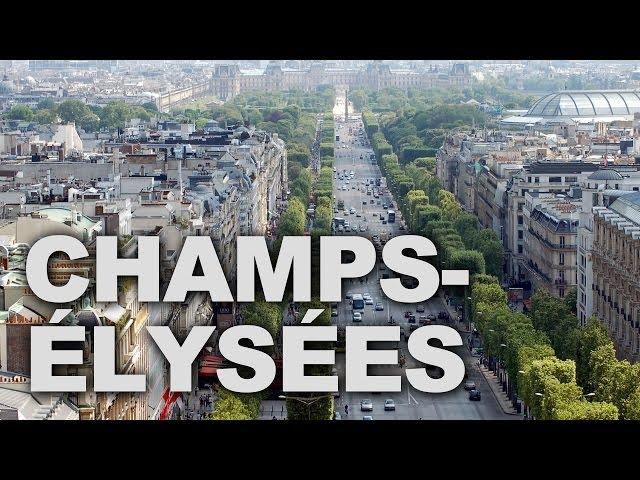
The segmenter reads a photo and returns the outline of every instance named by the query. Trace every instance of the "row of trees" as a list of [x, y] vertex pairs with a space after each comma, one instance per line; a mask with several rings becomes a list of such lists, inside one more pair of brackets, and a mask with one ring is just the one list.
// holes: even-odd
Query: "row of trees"
[[[498, 104], [508, 108], [528, 108], [536, 101], [536, 96], [516, 91], [517, 85], [513, 84], [508, 85], [501, 79], [490, 79], [480, 82], [474, 82], [470, 85], [460, 89], [448, 88], [426, 88], [412, 87], [408, 89], [388, 88], [377, 90], [373, 90], [362, 88], [349, 91], [349, 97], [358, 111], [371, 110], [375, 112], [395, 112], [412, 109], [423, 110], [436, 105], [452, 105], [461, 104], [471, 99], [484, 103]], [[558, 88], [546, 89], [550, 91], [559, 90], [563, 88]], [[531, 90], [542, 91], [539, 87]]]
[[[503, 364], [508, 375], [510, 395], [517, 394], [525, 403], [534, 417], [540, 419], [640, 419], [640, 366], [616, 359], [613, 345], [604, 328], [596, 318], [589, 319], [585, 327], [576, 327], [576, 319], [565, 302], [539, 290], [533, 295], [531, 315], [513, 312], [508, 308], [506, 294], [495, 277], [487, 275], [474, 275], [472, 282], [472, 311], [476, 327], [484, 338], [485, 354], [492, 364]], [[570, 321], [572, 328], [558, 327]]]
[[[382, 132], [378, 131], [372, 134], [372, 145], [381, 169], [387, 180], [387, 184], [394, 195], [411, 231], [428, 237], [434, 242], [438, 250], [442, 268], [455, 269], [467, 269], [473, 274], [482, 274], [486, 272], [501, 278], [502, 272], [503, 246], [496, 234], [490, 229], [481, 229], [475, 216], [465, 213], [453, 194], [441, 188], [435, 173], [435, 157], [419, 157], [402, 166], [393, 148]], [[362, 116], [367, 131], [375, 131], [377, 123], [372, 113]]]
[[125, 123], [133, 118], [139, 118], [147, 122], [152, 116], [157, 114], [157, 109], [155, 103], [149, 102], [140, 106], [127, 104], [121, 101], [110, 102], [104, 107], [88, 105], [79, 100], [67, 100], [57, 104], [51, 99], [40, 100], [35, 110], [25, 105], [14, 105], [4, 116], [9, 119], [38, 122], [39, 124], [64, 123], [73, 122], [87, 132], [93, 132], [103, 130], [112, 131], [124, 127]]

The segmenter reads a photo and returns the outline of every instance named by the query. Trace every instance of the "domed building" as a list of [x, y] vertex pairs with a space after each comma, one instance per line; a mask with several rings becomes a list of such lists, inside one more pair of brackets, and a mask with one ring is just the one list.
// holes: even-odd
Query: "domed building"
[[536, 101], [524, 115], [504, 118], [502, 122], [508, 124], [562, 123], [568, 120], [583, 122], [596, 121], [609, 122], [619, 120], [632, 120], [635, 113], [640, 112], [640, 91], [632, 90], [594, 90], [574, 91], [566, 90], [546, 95]]

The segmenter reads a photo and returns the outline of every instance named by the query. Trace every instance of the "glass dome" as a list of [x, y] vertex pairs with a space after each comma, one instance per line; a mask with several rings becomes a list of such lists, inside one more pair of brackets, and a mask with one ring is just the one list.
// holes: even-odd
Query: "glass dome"
[[632, 91], [564, 91], [547, 95], [536, 101], [527, 113], [527, 116], [558, 117], [586, 117], [630, 115], [640, 111], [640, 92]]

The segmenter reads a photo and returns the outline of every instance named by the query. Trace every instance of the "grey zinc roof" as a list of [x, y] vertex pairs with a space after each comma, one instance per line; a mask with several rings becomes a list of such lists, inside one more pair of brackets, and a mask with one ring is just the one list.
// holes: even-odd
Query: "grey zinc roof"
[[601, 169], [592, 173], [588, 178], [590, 180], [620, 180], [623, 178], [621, 174], [615, 170], [611, 169]]

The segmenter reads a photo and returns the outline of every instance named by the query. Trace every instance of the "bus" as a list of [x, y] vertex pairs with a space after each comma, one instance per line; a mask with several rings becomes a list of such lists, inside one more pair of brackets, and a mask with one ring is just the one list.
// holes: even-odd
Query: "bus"
[[388, 213], [388, 220], [387, 218], [388, 223], [394, 223], [395, 221], [395, 211], [393, 210], [388, 210], [387, 215]]
[[352, 299], [352, 308], [354, 312], [363, 312], [365, 307], [365, 305], [363, 297], [361, 294], [353, 294]]
[[345, 223], [345, 219], [340, 217], [335, 217], [333, 218], [334, 228], [336, 228], [336, 230], [339, 226], [343, 226], [344, 228]]

